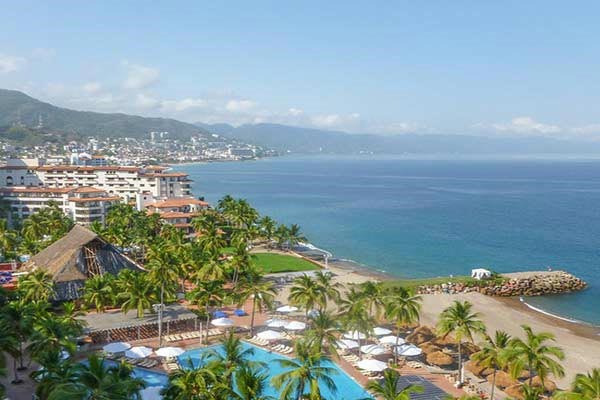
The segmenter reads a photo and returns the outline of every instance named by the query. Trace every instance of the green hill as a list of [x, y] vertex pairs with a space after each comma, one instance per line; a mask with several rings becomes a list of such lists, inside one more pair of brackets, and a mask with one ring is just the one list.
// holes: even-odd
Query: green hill
[[0, 131], [7, 132], [8, 128], [19, 122], [23, 125], [29, 127], [37, 126], [40, 116], [43, 120], [44, 130], [64, 133], [68, 135], [138, 137], [147, 137], [150, 131], [168, 131], [171, 138], [187, 138], [193, 135], [209, 135], [208, 131], [194, 125], [171, 119], [163, 118], [151, 118], [115, 113], [102, 113], [72, 110], [55, 106], [38, 100], [18, 91], [0, 89]]

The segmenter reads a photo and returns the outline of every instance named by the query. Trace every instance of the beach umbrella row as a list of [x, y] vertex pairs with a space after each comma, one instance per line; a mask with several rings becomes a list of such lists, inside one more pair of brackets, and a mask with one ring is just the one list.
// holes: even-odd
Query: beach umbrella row
[[283, 336], [281, 332], [270, 330], [267, 330], [257, 333], [257, 337], [261, 339], [270, 341], [271, 340], [279, 340], [283, 339]]
[[218, 327], [230, 327], [234, 325], [234, 321], [228, 318], [222, 317], [220, 318], [218, 318], [211, 321], [211, 324]]
[[182, 348], [176, 347], [162, 347], [164, 348], [160, 348], [154, 353], [158, 356], [168, 358], [178, 357], [179, 356], [185, 352]]
[[381, 361], [374, 359], [365, 359], [360, 361], [356, 364], [358, 368], [366, 371], [375, 372], [379, 372], [383, 371], [388, 368], [387, 364]]
[[358, 342], [352, 340], [346, 339], [341, 339], [337, 341], [337, 345], [340, 349], [349, 350], [358, 348], [359, 346]]
[[406, 341], [402, 338], [396, 338], [398, 337], [391, 335], [387, 335], [389, 336], [384, 336], [378, 339], [379, 343], [384, 344], [397, 345], [395, 344], [401, 345], [406, 343]]

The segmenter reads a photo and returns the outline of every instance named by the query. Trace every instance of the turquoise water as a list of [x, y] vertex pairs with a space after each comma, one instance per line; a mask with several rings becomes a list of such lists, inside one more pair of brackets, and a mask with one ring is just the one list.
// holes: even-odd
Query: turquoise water
[[[146, 382], [147, 387], [158, 386], [162, 387], [166, 387], [168, 383], [168, 377], [166, 374], [153, 371], [141, 368], [135, 367], [133, 369], [133, 376], [136, 378], [140, 378]], [[117, 364], [115, 361], [108, 360], [103, 361], [108, 365], [116, 366]], [[88, 363], [85, 360], [84, 363]]]
[[[337, 388], [337, 392], [333, 393], [328, 390], [324, 385], [320, 385], [321, 393], [323, 397], [327, 399], [350, 400], [356, 400], [370, 397], [364, 389], [334, 363], [328, 362], [323, 365], [336, 369], [337, 373], [329, 376], [335, 381]], [[266, 351], [258, 347], [242, 342], [243, 349], [254, 348], [254, 355], [249, 359], [262, 362], [267, 366], [265, 371], [268, 375], [269, 380], [273, 377], [285, 371], [275, 360], [285, 358], [284, 356]], [[190, 361], [195, 368], [207, 361], [201, 357], [210, 349], [215, 349], [219, 352], [222, 352], [222, 345], [217, 345], [211, 347], [191, 350], [184, 353], [178, 357], [179, 364], [185, 368], [190, 365]], [[279, 399], [279, 392], [269, 384], [265, 394]]]
[[576, 294], [532, 299], [531, 303], [550, 312], [600, 325], [600, 161], [512, 160], [508, 161], [446, 160], [413, 160], [378, 157], [282, 157], [253, 162], [183, 165], [176, 168], [188, 172], [194, 181], [193, 192], [213, 203], [225, 194], [246, 198], [262, 212], [284, 223], [299, 223], [312, 243], [343, 258], [401, 277], [447, 276], [451, 274], [469, 274], [473, 267], [485, 266], [501, 272], [555, 268], [563, 268], [585, 279], [590, 285], [590, 289]]

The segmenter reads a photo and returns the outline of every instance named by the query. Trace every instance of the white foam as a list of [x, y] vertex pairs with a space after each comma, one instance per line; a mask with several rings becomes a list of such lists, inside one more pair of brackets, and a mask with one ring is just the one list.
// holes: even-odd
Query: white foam
[[582, 324], [586, 324], [582, 321], [568, 318], [554, 314], [534, 306], [528, 303], [521, 296], [520, 300], [525, 306], [532, 310], [551, 317], [568, 322], [573, 323]]

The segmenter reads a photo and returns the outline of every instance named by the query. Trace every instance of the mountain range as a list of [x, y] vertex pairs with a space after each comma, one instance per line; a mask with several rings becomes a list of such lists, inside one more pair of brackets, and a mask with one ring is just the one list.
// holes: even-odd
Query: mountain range
[[494, 137], [453, 134], [413, 134], [391, 135], [357, 134], [265, 123], [257, 124], [247, 124], [236, 127], [226, 124], [209, 124], [197, 123], [196, 125], [206, 130], [231, 138], [235, 138], [247, 143], [262, 145], [282, 152], [305, 153], [327, 153], [354, 154], [363, 152], [385, 154], [513, 154], [581, 154], [600, 153], [600, 142], [565, 140], [535, 136], [511, 137]]
[[[323, 153], [354, 154], [358, 153], [415, 154], [527, 154], [544, 153], [567, 154], [585, 154], [600, 153], [600, 142], [565, 140], [543, 137], [493, 137], [452, 134], [408, 134], [396, 135], [350, 134], [345, 132], [315, 129], [268, 123], [242, 125], [237, 127], [227, 124], [188, 123], [168, 118], [152, 118], [116, 113], [103, 113], [71, 110], [40, 101], [19, 91], [0, 89], [0, 137], [18, 142], [24, 134], [11, 128], [16, 125], [30, 127], [24, 130], [34, 144], [47, 139], [46, 133], [52, 133], [55, 141], [57, 135], [66, 139], [87, 136], [112, 137], [147, 137], [150, 131], [169, 131], [170, 137], [185, 139], [193, 135], [208, 136], [214, 133], [239, 142], [253, 144], [287, 153]], [[31, 129], [37, 126], [42, 117], [43, 128]]]
[[0, 127], [5, 129], [16, 124], [32, 127], [37, 126], [41, 117], [43, 124], [42, 129], [69, 135], [75, 134], [87, 136], [97, 136], [148, 137], [150, 131], [168, 131], [171, 137], [180, 138], [188, 138], [193, 135], [210, 135], [207, 131], [192, 124], [166, 118], [151, 118], [115, 113], [103, 113], [84, 111], [78, 111], [59, 107], [43, 102], [18, 91], [0, 89]]

